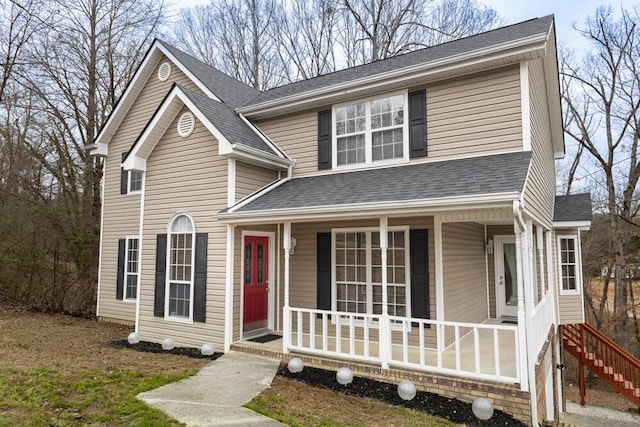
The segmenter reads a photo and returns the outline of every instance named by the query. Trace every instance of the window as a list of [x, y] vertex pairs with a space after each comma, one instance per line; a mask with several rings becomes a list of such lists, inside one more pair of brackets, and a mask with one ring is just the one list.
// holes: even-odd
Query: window
[[185, 215], [179, 215], [173, 222], [170, 229], [170, 235], [168, 243], [169, 260], [168, 261], [168, 303], [167, 316], [172, 317], [190, 320], [192, 311], [192, 293], [194, 253], [194, 229], [190, 218]]
[[129, 193], [140, 192], [142, 188], [143, 174], [143, 172], [135, 171], [129, 171], [129, 184], [128, 191]]
[[346, 105], [336, 106], [334, 117], [335, 147], [333, 151], [336, 157], [333, 163], [338, 166], [364, 165], [376, 162], [408, 159], [408, 140], [407, 121], [404, 116], [407, 109], [405, 93], [390, 96], [372, 99], [357, 103]]
[[[333, 232], [334, 255], [335, 291], [331, 293], [335, 296], [335, 310], [354, 313], [382, 314], [382, 261], [379, 232], [374, 230], [341, 230]], [[393, 316], [409, 316], [408, 286], [409, 262], [408, 228], [392, 229], [388, 232], [387, 267], [387, 290], [389, 314]]]
[[125, 277], [124, 276], [125, 290], [125, 299], [137, 299], [137, 293], [138, 273], [139, 265], [139, 238], [126, 238], [126, 258], [124, 271]]
[[579, 268], [577, 260], [577, 239], [574, 237], [559, 237], [560, 272], [562, 285], [561, 293], [568, 294], [579, 293], [579, 289], [578, 285], [579, 281]]

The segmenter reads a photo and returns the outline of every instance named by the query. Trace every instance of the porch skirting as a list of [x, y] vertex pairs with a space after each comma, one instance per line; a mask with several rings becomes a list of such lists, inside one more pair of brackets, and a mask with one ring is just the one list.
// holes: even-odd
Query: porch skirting
[[293, 352], [286, 354], [279, 350], [243, 342], [233, 343], [230, 349], [278, 359], [286, 363], [294, 357], [300, 358], [306, 366], [335, 371], [342, 367], [349, 367], [356, 376], [397, 384], [405, 379], [412, 381], [419, 390], [425, 391], [471, 403], [478, 397], [485, 397], [491, 400], [495, 408], [510, 414], [515, 418], [528, 425], [531, 421], [530, 400], [530, 393], [521, 391], [518, 384], [504, 384], [496, 382], [461, 378], [461, 377], [414, 371], [397, 368], [382, 369], [379, 365], [335, 359], [326, 357], [314, 356]]

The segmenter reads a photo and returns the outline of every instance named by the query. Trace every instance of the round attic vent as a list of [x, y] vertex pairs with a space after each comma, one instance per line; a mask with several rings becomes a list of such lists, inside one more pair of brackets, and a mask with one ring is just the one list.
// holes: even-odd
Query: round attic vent
[[180, 117], [178, 121], [177, 128], [178, 135], [182, 137], [188, 137], [193, 132], [195, 125], [195, 118], [191, 112], [184, 112]]
[[170, 63], [165, 61], [159, 66], [158, 71], [158, 79], [161, 81], [166, 81], [169, 77], [171, 73], [171, 67]]

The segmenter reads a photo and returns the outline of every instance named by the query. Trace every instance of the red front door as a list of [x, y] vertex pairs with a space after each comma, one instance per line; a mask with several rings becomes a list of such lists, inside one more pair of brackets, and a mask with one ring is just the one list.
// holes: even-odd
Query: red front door
[[263, 322], [265, 327], [268, 316], [268, 238], [257, 236], [245, 236], [244, 241], [244, 323]]

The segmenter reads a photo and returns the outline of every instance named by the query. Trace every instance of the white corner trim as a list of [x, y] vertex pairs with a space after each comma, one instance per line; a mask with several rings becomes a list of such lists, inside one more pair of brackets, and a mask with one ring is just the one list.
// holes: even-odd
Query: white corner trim
[[235, 204], [236, 192], [236, 160], [233, 158], [228, 158], [227, 189], [227, 207], [231, 207]]
[[436, 320], [441, 321], [445, 320], [444, 295], [444, 284], [443, 261], [442, 217], [436, 214], [434, 217], [434, 248], [435, 278], [436, 308]]
[[234, 273], [234, 248], [235, 226], [231, 225], [227, 225], [226, 252], [226, 263], [225, 298], [225, 316], [224, 339], [224, 351], [225, 353], [229, 351], [233, 340], [233, 295]]
[[520, 90], [521, 106], [522, 128], [522, 133], [523, 151], [531, 151], [531, 118], [530, 93], [529, 74], [528, 61], [524, 61], [520, 63]]
[[138, 246], [138, 270], [136, 304], [135, 325], [135, 332], [139, 334], [140, 305], [142, 281], [142, 253], [143, 231], [144, 218], [145, 196], [146, 173], [144, 173], [142, 177], [142, 188], [140, 194], [139, 228], [138, 233], [139, 237]]
[[103, 262], [103, 252], [104, 230], [104, 199], [105, 192], [107, 159], [106, 156], [103, 161], [103, 172], [101, 186], [101, 207], [100, 228], [99, 251], [99, 264], [98, 275], [96, 307], [96, 317], [100, 317], [100, 299], [101, 285]]

